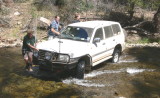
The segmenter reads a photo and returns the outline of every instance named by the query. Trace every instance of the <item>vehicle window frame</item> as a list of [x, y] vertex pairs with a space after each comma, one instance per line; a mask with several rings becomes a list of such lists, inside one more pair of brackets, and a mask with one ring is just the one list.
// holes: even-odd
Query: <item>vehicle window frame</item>
[[93, 41], [91, 42], [93, 42], [95, 38], [99, 38], [97, 37], [95, 37], [97, 30], [100, 29], [102, 30], [102, 39], [100, 40], [104, 40], [104, 32], [103, 27], [100, 27], [96, 29], [94, 34], [93, 37]]
[[[113, 31], [112, 26], [104, 26], [103, 29], [104, 29], [105, 39], [109, 38], [114, 36], [114, 32]], [[110, 32], [111, 30], [112, 35], [108, 37], [106, 36], [107, 34], [105, 28], [106, 27], [110, 27]]]
[[[112, 24], [112, 27], [111, 25], [113, 32], [114, 35], [119, 35], [121, 31], [120, 26], [119, 24]], [[116, 28], [115, 30], [115, 26], [117, 26]], [[117, 29], [118, 26], [118, 31]], [[116, 32], [115, 33], [115, 31], [116, 31]]]

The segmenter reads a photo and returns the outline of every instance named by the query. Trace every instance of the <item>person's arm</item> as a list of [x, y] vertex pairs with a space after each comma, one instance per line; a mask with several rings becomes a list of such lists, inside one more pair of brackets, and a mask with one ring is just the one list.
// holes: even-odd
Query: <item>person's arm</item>
[[50, 30], [58, 35], [60, 35], [60, 32], [57, 32], [54, 28], [50, 28], [52, 29]]
[[[35, 37], [33, 35], [34, 45], [31, 45], [29, 41], [26, 41], [27, 44], [30, 48], [35, 50], [38, 51], [39, 49], [36, 48], [35, 46], [36, 46]], [[34, 45], [35, 45], [35, 46]]]
[[39, 49], [35, 47], [30, 44], [28, 44], [29, 47], [37, 51], [39, 51]]

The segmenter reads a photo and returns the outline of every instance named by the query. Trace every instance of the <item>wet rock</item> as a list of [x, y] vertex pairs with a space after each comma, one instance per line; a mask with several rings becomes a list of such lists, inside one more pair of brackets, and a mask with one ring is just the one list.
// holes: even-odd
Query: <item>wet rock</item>
[[158, 45], [158, 43], [156, 42], [151, 43], [155, 46], [156, 45]]

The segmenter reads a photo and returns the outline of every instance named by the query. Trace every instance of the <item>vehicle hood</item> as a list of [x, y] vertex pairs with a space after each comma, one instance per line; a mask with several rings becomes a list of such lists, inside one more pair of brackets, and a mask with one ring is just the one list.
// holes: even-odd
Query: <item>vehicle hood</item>
[[55, 38], [55, 39], [42, 42], [37, 44], [37, 48], [40, 49], [44, 50], [51, 51], [64, 54], [69, 54], [71, 58], [79, 57], [84, 55], [87, 54], [88, 49], [89, 45], [89, 43], [87, 42], [76, 41], [67, 39], [61, 39]]

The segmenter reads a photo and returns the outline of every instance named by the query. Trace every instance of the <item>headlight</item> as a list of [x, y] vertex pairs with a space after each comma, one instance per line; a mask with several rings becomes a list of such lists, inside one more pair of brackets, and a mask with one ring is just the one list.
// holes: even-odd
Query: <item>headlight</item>
[[70, 58], [70, 62], [74, 63], [72, 62], [78, 62], [79, 58]]
[[69, 62], [69, 55], [61, 54], [59, 54], [58, 57], [57, 61], [65, 62]]
[[45, 59], [47, 60], [51, 60], [52, 54], [53, 53], [47, 52], [45, 54]]
[[34, 51], [33, 54], [34, 57], [38, 57], [38, 51]]

